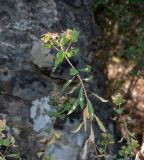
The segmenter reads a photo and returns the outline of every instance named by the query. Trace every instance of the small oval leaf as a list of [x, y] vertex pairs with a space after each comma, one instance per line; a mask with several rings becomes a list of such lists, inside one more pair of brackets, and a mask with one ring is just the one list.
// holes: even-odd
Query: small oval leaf
[[106, 100], [95, 93], [93, 92], [91, 92], [92, 94], [93, 95], [102, 102], [106, 103], [107, 102], [109, 101], [107, 100]]
[[88, 100], [88, 110], [90, 119], [92, 122], [94, 115], [94, 110], [92, 104], [90, 100]]
[[79, 92], [79, 102], [81, 109], [84, 109], [84, 100], [83, 89], [81, 88]]
[[69, 80], [64, 84], [63, 88], [63, 91], [71, 84], [74, 78]]
[[85, 67], [79, 70], [79, 71], [84, 72], [90, 72], [91, 70], [91, 66], [90, 65], [86, 65]]
[[100, 128], [103, 132], [106, 132], [106, 129], [100, 119], [95, 115], [94, 116]]
[[59, 51], [56, 56], [55, 59], [55, 60], [54, 66], [52, 70], [54, 73], [60, 63], [62, 62], [65, 56], [65, 52], [63, 51]]
[[79, 51], [79, 49], [77, 48], [73, 48], [71, 49], [70, 50], [70, 51], [66, 53], [68, 57], [69, 58], [70, 58], [76, 55]]
[[71, 114], [76, 108], [78, 105], [78, 100], [76, 100], [72, 106], [72, 107], [68, 113], [67, 115]]
[[67, 29], [66, 33], [66, 37], [69, 41], [73, 42], [77, 42], [79, 36], [79, 32], [74, 29], [73, 30], [69, 29]]
[[21, 157], [17, 154], [9, 154], [5, 156], [8, 158], [19, 159]]
[[74, 133], [78, 132], [82, 127], [84, 123], [83, 121], [82, 123], [80, 123], [76, 130], [72, 131]]
[[75, 76], [79, 73], [78, 70], [74, 69], [76, 68], [71, 68], [70, 70], [70, 74], [71, 76]]

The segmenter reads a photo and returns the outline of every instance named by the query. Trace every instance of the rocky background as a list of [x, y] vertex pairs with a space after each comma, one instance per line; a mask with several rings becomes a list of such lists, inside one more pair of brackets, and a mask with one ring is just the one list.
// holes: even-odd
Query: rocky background
[[[92, 5], [92, 1], [84, 0], [82, 2], [78, 0], [73, 1], [67, 0], [0, 0], [0, 113], [2, 118], [5, 118], [10, 129], [11, 134], [15, 137], [22, 160], [32, 160], [41, 159], [38, 155], [45, 150], [45, 143], [49, 135], [44, 132], [48, 125], [53, 125], [47, 113], [50, 109], [48, 102], [48, 96], [57, 91], [62, 85], [64, 80], [68, 79], [68, 65], [66, 64], [60, 68], [56, 74], [51, 74], [51, 69], [53, 65], [53, 60], [54, 56], [53, 51], [50, 51], [42, 47], [40, 40], [41, 35], [47, 32], [60, 32], [65, 30], [68, 28], [75, 28], [80, 31], [80, 36], [78, 44], [80, 49], [80, 55], [72, 62], [77, 66], [81, 66], [85, 64], [92, 64], [94, 80], [90, 84], [89, 88], [101, 96], [105, 96], [106, 92], [105, 78], [101, 69], [97, 57], [96, 38], [98, 34], [96, 25], [94, 21], [91, 5]], [[72, 124], [68, 118], [63, 125], [63, 130], [61, 131], [55, 128], [55, 132], [60, 134], [63, 138], [54, 144], [51, 149], [45, 151], [48, 155], [53, 154], [57, 160], [77, 160], [81, 159], [82, 149], [86, 136], [83, 132], [78, 133], [74, 135], [71, 131], [77, 126], [80, 120], [75, 118]], [[97, 114], [101, 118], [108, 129], [113, 133], [113, 124], [109, 121], [111, 114], [111, 106], [108, 104], [103, 104], [93, 98], [95, 110]], [[97, 128], [96, 132], [99, 136], [100, 132]], [[111, 152], [114, 152], [111, 147]], [[38, 114], [35, 113], [39, 110]]]

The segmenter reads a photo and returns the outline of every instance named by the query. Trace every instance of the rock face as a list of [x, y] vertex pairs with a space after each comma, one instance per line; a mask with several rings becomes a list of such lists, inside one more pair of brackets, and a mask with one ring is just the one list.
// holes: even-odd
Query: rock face
[[[87, 63], [93, 65], [93, 70], [94, 80], [90, 85], [92, 90], [104, 96], [105, 91], [105, 80], [96, 58], [96, 43], [97, 29], [93, 19], [92, 11], [89, 8], [91, 1], [76, 2], [75, 0], [73, 5], [72, 1], [48, 0], [0, 0], [0, 59], [0, 113], [5, 114], [6, 115], [7, 123], [11, 128], [12, 133], [16, 138], [21, 156], [23, 160], [33, 160], [40, 159], [36, 154], [43, 149], [39, 142], [38, 133], [33, 128], [34, 123], [31, 118], [30, 112], [32, 105], [32, 101], [47, 96], [56, 91], [61, 85], [61, 79], [65, 79], [69, 77], [67, 71], [69, 69], [68, 65], [62, 66], [57, 73], [56, 78], [51, 74], [51, 70], [53, 63], [53, 54], [48, 50], [42, 47], [39, 41], [41, 35], [47, 32], [60, 32], [69, 28], [75, 28], [80, 31], [80, 36], [78, 44], [80, 49], [80, 54], [72, 62], [77, 66], [81, 66]], [[107, 120], [111, 112], [111, 108], [94, 100], [95, 109], [107, 125], [109, 125]], [[53, 151], [60, 153], [60, 151], [53, 148]], [[71, 151], [71, 147], [67, 145], [67, 149]], [[76, 156], [69, 160], [76, 160], [77, 154]], [[72, 148], [75, 148], [76, 142]]]

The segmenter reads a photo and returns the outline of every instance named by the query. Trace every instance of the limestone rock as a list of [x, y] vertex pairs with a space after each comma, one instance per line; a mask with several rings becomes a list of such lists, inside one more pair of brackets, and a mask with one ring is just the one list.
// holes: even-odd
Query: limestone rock
[[[96, 46], [97, 27], [94, 21], [93, 15], [89, 5], [92, 1], [82, 1], [82, 3], [75, 3], [78, 7], [74, 7], [73, 5], [69, 5], [66, 1], [54, 0], [0, 0], [1, 9], [0, 10], [0, 67], [0, 90], [4, 92], [4, 95], [0, 95], [0, 113], [5, 114], [9, 125], [19, 147], [19, 150], [22, 160], [39, 160], [37, 153], [45, 149], [45, 145], [40, 143], [41, 139], [45, 139], [48, 137], [42, 137], [35, 131], [39, 131], [39, 129], [34, 131], [34, 122], [30, 114], [30, 110], [32, 106], [32, 101], [47, 96], [61, 88], [61, 84], [59, 79], [66, 79], [65, 77], [69, 78], [69, 66], [65, 61], [62, 66], [58, 68], [57, 74], [60, 76], [57, 78], [51, 76], [49, 71], [53, 65], [53, 56], [56, 51], [50, 51], [42, 47], [39, 41], [42, 34], [49, 32], [55, 32], [59, 33], [69, 28], [74, 28], [80, 31], [80, 37], [77, 45], [80, 49], [80, 54], [74, 59], [72, 61], [75, 66], [82, 68], [85, 64], [89, 64], [93, 66], [93, 82], [89, 85], [91, 85], [92, 90], [103, 95], [105, 92], [105, 87], [104, 76], [98, 64], [96, 57], [97, 45]], [[65, 137], [66, 143], [60, 141], [59, 145], [62, 147], [59, 150], [55, 145], [53, 149], [56, 153], [61, 154], [65, 148], [68, 151], [74, 151], [75, 157], [79, 154], [75, 148], [80, 149], [83, 139], [79, 142], [74, 141], [74, 138], [81, 137], [82, 134], [74, 137], [69, 130], [68, 132], [65, 127], [64, 133], [70, 137], [70, 140]], [[107, 104], [104, 105], [93, 99], [95, 108], [98, 114], [108, 123], [108, 118], [110, 117], [111, 107], [107, 107]], [[45, 69], [47, 74], [41, 72]], [[68, 125], [74, 127], [73, 123]], [[68, 160], [73, 160], [71, 156]], [[79, 1], [72, 1], [75, 2], [81, 2]], [[46, 127], [45, 123], [44, 127]]]
[[1, 65], [0, 68], [0, 92], [6, 94], [11, 94], [12, 92], [13, 85], [12, 84], [12, 80], [13, 76], [10, 70], [6, 67]]
[[33, 63], [39, 67], [39, 68], [46, 67], [51, 69], [53, 65], [54, 59], [54, 55], [50, 54], [50, 49], [48, 49], [43, 46], [42, 47], [42, 43], [38, 42], [35, 41], [34, 43], [31, 51]]

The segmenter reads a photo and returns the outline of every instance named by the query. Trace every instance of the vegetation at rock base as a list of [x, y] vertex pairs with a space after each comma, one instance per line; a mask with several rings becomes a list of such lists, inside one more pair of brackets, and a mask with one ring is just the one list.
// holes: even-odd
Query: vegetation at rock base
[[13, 146], [15, 145], [15, 141], [14, 137], [6, 135], [4, 132], [5, 131], [7, 127], [6, 124], [6, 120], [4, 119], [2, 120], [0, 120], [0, 160], [6, 160], [8, 159], [19, 160], [21, 159], [18, 152], [15, 148], [17, 146]]

